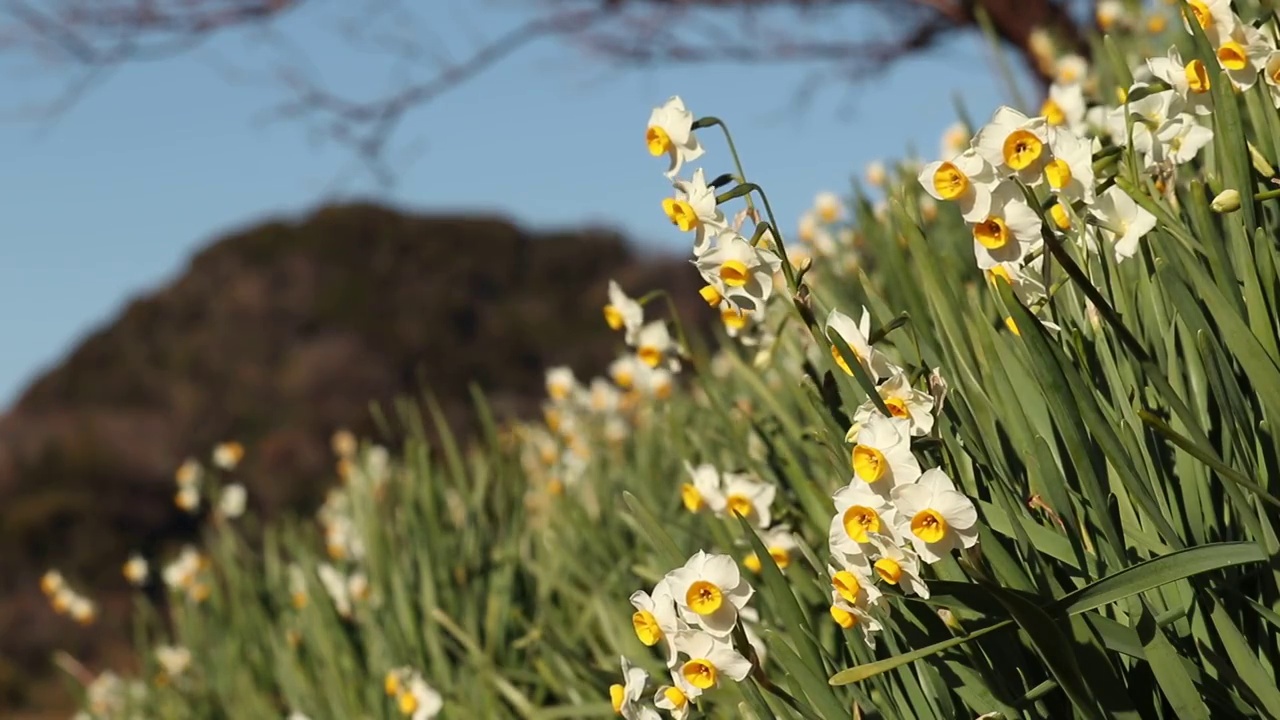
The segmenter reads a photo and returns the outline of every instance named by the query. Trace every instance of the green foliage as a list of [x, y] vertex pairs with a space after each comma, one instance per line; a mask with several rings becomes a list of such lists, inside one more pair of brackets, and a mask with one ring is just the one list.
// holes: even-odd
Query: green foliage
[[[327, 594], [318, 578], [322, 548], [310, 526], [272, 525], [261, 553], [248, 547], [229, 524], [209, 530], [211, 597], [177, 604], [171, 640], [193, 649], [194, 664], [143, 701], [161, 717], [230, 717], [298, 711], [316, 720], [400, 714], [381, 689], [385, 672], [410, 665], [442, 694], [446, 717], [604, 717], [620, 654], [664, 679], [663, 661], [632, 632], [628, 599], [699, 550], [732, 554], [750, 568], [759, 620], [736, 625], [733, 646], [756, 663], [742, 683], [722, 682], [698, 702], [699, 717], [1098, 718], [1280, 717], [1280, 589], [1275, 426], [1280, 409], [1279, 202], [1259, 168], [1280, 162], [1269, 136], [1280, 120], [1270, 99], [1232, 91], [1227, 75], [1215, 74], [1214, 149], [1173, 170], [1159, 191], [1133, 147], [1105, 146], [1094, 158], [1100, 186], [1121, 188], [1157, 220], [1131, 257], [1121, 259], [1075, 208], [1073, 228], [1057, 231], [1046, 189], [1018, 186], [1044, 217], [1041, 246], [1048, 298], [1026, 302], [998, 277], [987, 288], [973, 267], [973, 232], [950, 207], [933, 216], [911, 167], [901, 168], [881, 212], [857, 190], [851, 206], [857, 251], [875, 266], [849, 264], [854, 248], [845, 247], [783, 272], [769, 321], [778, 339], [749, 350], [726, 340], [715, 355], [693, 354], [691, 380], [671, 400], [641, 399], [625, 413], [627, 437], [609, 437], [603, 412], [486, 436], [463, 451], [435, 410], [397, 409], [404, 442], [388, 466], [366, 445], [342, 493], [364, 552], [327, 561], [367, 577], [369, 591], [343, 618], [341, 592]], [[833, 590], [825, 571], [833, 492], [850, 481], [846, 425], [859, 409], [888, 410], [850, 337], [827, 338], [819, 309], [869, 307], [875, 345], [934, 393], [937, 422], [912, 448], [921, 466], [944, 471], [977, 508], [979, 543], [928, 565], [929, 598], [883, 583], [884, 607], [848, 631], [828, 618]], [[788, 525], [799, 542], [779, 560], [748, 519], [685, 512], [681, 502], [686, 462], [754, 475], [775, 485], [774, 522]], [[1136, 59], [1108, 41], [1111, 76], [1127, 78]], [[1240, 192], [1242, 206], [1234, 212], [1213, 212], [1209, 197], [1229, 188]], [[291, 562], [302, 568], [307, 602], [291, 605]], [[764, 199], [738, 168], [738, 185], [720, 197]], [[1203, 34], [1183, 54], [1217, 68]], [[578, 473], [565, 474], [564, 452], [582, 460]]]

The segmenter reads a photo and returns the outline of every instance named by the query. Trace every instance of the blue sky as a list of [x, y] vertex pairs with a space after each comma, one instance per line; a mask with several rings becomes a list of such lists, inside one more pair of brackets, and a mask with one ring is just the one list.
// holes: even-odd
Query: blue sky
[[[269, 71], [228, 78], [227, 65], [253, 65], [245, 38], [229, 35], [179, 59], [124, 68], [106, 78], [52, 124], [0, 121], [0, 324], [7, 340], [0, 356], [0, 405], [9, 403], [29, 380], [68, 351], [83, 334], [111, 320], [129, 300], [162, 285], [183, 270], [191, 253], [222, 234], [272, 216], [295, 215], [329, 201], [369, 196], [421, 211], [496, 212], [526, 226], [540, 228], [591, 223], [617, 227], [648, 248], [685, 253], [688, 242], [661, 215], [660, 200], [669, 193], [662, 161], [646, 155], [642, 133], [650, 108], [679, 93], [696, 115], [714, 114], [729, 122], [750, 179], [765, 187], [786, 229], [821, 189], [844, 191], [869, 160], [903, 155], [909, 144], [932, 156], [941, 130], [954, 119], [952, 97], [959, 92], [977, 120], [1008, 99], [993, 76], [988, 52], [976, 38], [960, 41], [851, 88], [833, 78], [804, 109], [791, 108], [795, 90], [811, 67], [686, 66], [600, 72], [579, 52], [545, 41], [458, 88], [408, 118], [395, 146], [413, 154], [401, 167], [395, 187], [387, 192], [352, 170], [352, 155], [341, 146], [317, 141], [295, 122], [261, 123], [258, 118], [284, 97], [281, 89], [263, 81]], [[298, 13], [281, 27], [295, 43], [312, 51], [327, 84], [363, 87], [388, 82], [384, 63], [336, 39], [323, 17]], [[58, 71], [10, 62], [0, 68], [11, 110], [58, 89]], [[510, 12], [473, 8], [468, 20], [492, 36], [518, 18]], [[729, 169], [728, 153], [716, 138], [701, 162], [710, 177]]]

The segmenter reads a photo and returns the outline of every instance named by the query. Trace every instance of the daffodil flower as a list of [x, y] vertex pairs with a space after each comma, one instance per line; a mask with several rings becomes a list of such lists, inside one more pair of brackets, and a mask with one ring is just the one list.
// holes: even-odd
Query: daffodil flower
[[836, 491], [832, 497], [835, 507], [835, 514], [829, 527], [829, 543], [831, 551], [849, 556], [845, 564], [860, 564], [864, 566], [863, 572], [870, 572], [865, 567], [868, 563], [863, 546], [870, 543], [873, 535], [892, 532], [896, 520], [896, 510], [886, 497], [872, 488], [868, 483], [856, 478], [850, 484]]
[[146, 582], [149, 572], [149, 567], [147, 561], [141, 556], [135, 553], [131, 555], [123, 566], [123, 575], [130, 584], [136, 587], [141, 586]]
[[722, 478], [722, 492], [707, 497], [708, 504], [714, 512], [730, 517], [741, 516], [760, 528], [768, 527], [771, 522], [770, 506], [776, 494], [776, 486], [744, 473], [725, 473]]
[[247, 503], [247, 492], [245, 486], [239, 483], [230, 483], [223, 488], [219, 497], [218, 510], [221, 515], [228, 519], [235, 519], [241, 516], [245, 511]]
[[688, 720], [692, 707], [691, 698], [687, 692], [678, 685], [664, 685], [659, 687], [653, 698], [654, 703], [657, 708], [667, 711], [673, 720]]
[[[857, 359], [874, 381], [892, 374], [894, 367], [883, 353], [872, 346], [869, 342], [871, 318], [869, 312], [864, 306], [859, 320], [856, 325], [851, 318], [833, 307], [824, 325], [824, 334], [830, 340], [833, 333], [842, 338]], [[848, 375], [853, 375], [853, 371], [847, 364], [834, 342], [830, 350], [835, 364]]]
[[921, 474], [920, 466], [910, 447], [910, 421], [904, 418], [888, 418], [878, 414], [870, 417], [860, 426], [852, 452], [852, 465], [856, 479], [874, 487], [877, 491], [884, 492], [901, 485], [915, 481]]
[[1029, 306], [1046, 297], [1046, 289], [1042, 279], [1043, 255], [1030, 262], [1006, 262], [998, 263], [984, 270], [989, 283], [995, 284], [1001, 282], [1009, 285], [1018, 299], [1024, 304]]
[[867, 604], [861, 605], [848, 602], [838, 590], [833, 588], [830, 609], [830, 614], [833, 620], [842, 628], [846, 630], [860, 629], [865, 643], [869, 648], [874, 649], [876, 644], [875, 634], [883, 630], [883, 626], [879, 619], [871, 612], [871, 606]]
[[1067, 84], [1053, 83], [1049, 88], [1047, 96], [1040, 109], [1040, 114], [1051, 128], [1070, 131], [1077, 134], [1082, 134], [1084, 130], [1086, 109], [1082, 86], [1078, 83]]
[[1088, 76], [1089, 72], [1088, 60], [1077, 54], [1067, 54], [1056, 60], [1053, 69], [1055, 82], [1062, 85], [1070, 85], [1083, 83]]
[[693, 250], [694, 256], [701, 256], [710, 249], [712, 240], [716, 234], [728, 227], [725, 217], [718, 207], [716, 201], [715, 190], [707, 185], [703, 171], [700, 167], [693, 174], [691, 181], [675, 180], [676, 196], [664, 199], [662, 205], [664, 213], [682, 232], [695, 232], [695, 240]]
[[[893, 417], [907, 420], [910, 428], [910, 435], [914, 437], [922, 437], [929, 434], [933, 426], [933, 399], [928, 393], [912, 387], [906, 372], [899, 369], [877, 387], [877, 392]], [[854, 428], [858, 428], [873, 416], [883, 416], [870, 399], [855, 410], [854, 421]], [[857, 434], [851, 429], [850, 433], [855, 439]]]
[[404, 686], [397, 696], [397, 706], [401, 714], [408, 717], [412, 720], [429, 720], [437, 716], [443, 708], [443, 699], [439, 692], [430, 686], [420, 674], [414, 671], [409, 676]]
[[901, 547], [895, 539], [880, 534], [872, 538], [875, 549], [872, 566], [876, 575], [885, 583], [900, 587], [905, 593], [918, 595], [925, 600], [931, 596], [928, 587], [920, 576], [919, 558], [911, 546]]
[[760, 247], [753, 246], [749, 240], [732, 230], [726, 230], [717, 237], [713, 248], [692, 261], [710, 288], [714, 289], [720, 298], [742, 309], [757, 312], [762, 311], [773, 290], [773, 278], [781, 266], [781, 260], [773, 253]]
[[1228, 35], [1224, 35], [1216, 48], [1216, 56], [1220, 65], [1238, 90], [1248, 90], [1256, 83], [1259, 72], [1266, 64], [1268, 57], [1275, 47], [1260, 31], [1247, 24], [1241, 23], [1235, 26]]
[[1136, 204], [1134, 200], [1119, 187], [1114, 185], [1100, 195], [1091, 210], [1097, 222], [1097, 227], [1092, 230], [1097, 236], [1113, 245], [1117, 263], [1136, 254], [1140, 239], [1156, 226], [1156, 218], [1151, 213]]
[[1189, 35], [1192, 31], [1190, 21], [1192, 17], [1203, 29], [1211, 44], [1217, 45], [1221, 38], [1230, 36], [1240, 21], [1231, 8], [1231, 0], [1188, 0], [1188, 5], [1191, 12], [1184, 15], [1184, 26]]
[[751, 662], [737, 652], [727, 638], [723, 639], [704, 632], [694, 632], [681, 641], [680, 651], [690, 658], [680, 666], [680, 674], [687, 685], [702, 691], [715, 688], [724, 677], [739, 683], [751, 672]]
[[1040, 245], [1042, 221], [1039, 213], [1028, 205], [1022, 194], [1016, 186], [1006, 184], [998, 188], [993, 196], [991, 212], [984, 220], [974, 223], [971, 227], [975, 257], [979, 268], [984, 270], [999, 263], [1020, 261], [1026, 254]]
[[656, 157], [666, 155], [669, 159], [669, 167], [665, 174], [668, 179], [673, 178], [680, 170], [683, 164], [701, 157], [705, 153], [692, 129], [693, 115], [685, 107], [681, 97], [673, 96], [661, 106], [653, 110], [648, 121], [645, 137], [649, 153]]
[[736, 562], [728, 555], [712, 555], [698, 550], [684, 566], [667, 573], [666, 580], [683, 621], [719, 637], [727, 636], [736, 624], [739, 610], [744, 607], [753, 594], [753, 589], [741, 576]]
[[1070, 201], [1083, 201], [1086, 205], [1094, 202], [1095, 190], [1091, 141], [1066, 128], [1051, 128], [1049, 134], [1049, 142], [1053, 157], [1046, 164], [1044, 170], [1045, 179], [1053, 193]]
[[608, 287], [608, 302], [604, 307], [603, 312], [606, 323], [614, 331], [625, 330], [625, 342], [629, 345], [634, 345], [638, 333], [643, 323], [644, 317], [643, 307], [636, 301], [626, 295], [616, 281], [610, 280]]
[[1152, 152], [1151, 164], [1167, 162], [1177, 166], [1191, 161], [1203, 147], [1212, 141], [1213, 131], [1200, 123], [1190, 113], [1182, 113], [1170, 119], [1156, 131]]
[[973, 222], [986, 218], [991, 206], [991, 192], [997, 182], [995, 168], [975, 149], [966, 149], [947, 161], [940, 161], [927, 164], [922, 168], [918, 176], [919, 183], [930, 196], [938, 200], [956, 202], [965, 220]]
[[618, 411], [621, 400], [621, 395], [611, 382], [603, 378], [593, 378], [586, 392], [585, 401], [591, 412], [599, 414], [607, 414]]
[[897, 516], [898, 530], [903, 537], [909, 538], [919, 557], [927, 563], [937, 562], [954, 549], [971, 547], [978, 542], [976, 510], [972, 502], [963, 494], [956, 490], [951, 480], [942, 470], [936, 468], [925, 472], [916, 483], [900, 486], [894, 489], [891, 496], [898, 512]]
[[184, 647], [178, 646], [163, 645], [155, 648], [154, 655], [163, 672], [170, 678], [176, 678], [184, 674], [190, 665], [192, 658], [190, 650]]
[[[843, 205], [836, 194], [825, 190], [817, 195], [814, 202], [813, 211], [817, 218], [824, 224], [833, 224], [841, 219], [843, 212]], [[882, 178], [884, 174], [882, 165], [880, 165], [880, 174]]]
[[1200, 59], [1193, 59], [1185, 64], [1177, 47], [1172, 46], [1166, 56], [1147, 59], [1147, 67], [1153, 76], [1169, 85], [1182, 101], [1186, 111], [1201, 115], [1211, 114], [1213, 106], [1211, 89], [1212, 81], [1207, 67]]
[[620, 661], [623, 679], [623, 683], [610, 685], [609, 692], [613, 711], [627, 720], [657, 720], [657, 712], [641, 704], [649, 674], [641, 668], [633, 666], [626, 657], [621, 657]]
[[633, 629], [639, 640], [648, 647], [652, 647], [665, 640], [667, 665], [674, 666], [676, 659], [676, 638], [685, 630], [678, 616], [674, 599], [667, 581], [663, 579], [658, 582], [651, 594], [641, 591], [634, 592], [629, 599], [635, 610], [632, 616]]
[[644, 365], [652, 369], [664, 367], [675, 373], [681, 368], [679, 359], [680, 347], [671, 336], [665, 320], [655, 320], [640, 328], [636, 336], [636, 356]]
[[723, 506], [725, 502], [721, 488], [721, 474], [712, 464], [704, 463], [695, 467], [686, 461], [685, 467], [690, 479], [682, 484], [680, 492], [682, 503], [687, 511], [697, 513], [715, 506]]
[[1274, 51], [1268, 55], [1266, 62], [1263, 69], [1264, 80], [1274, 106], [1280, 109], [1280, 51]]
[[943, 132], [940, 138], [940, 144], [939, 157], [954, 157], [969, 148], [971, 137], [971, 132], [968, 126], [962, 121], [956, 121], [947, 127]]
[[229, 472], [235, 469], [243, 459], [245, 452], [244, 446], [236, 441], [219, 443], [214, 449], [212, 455], [213, 464], [221, 470]]
[[1047, 131], [1048, 124], [1044, 118], [1030, 118], [1007, 106], [1002, 106], [996, 110], [988, 124], [978, 131], [974, 139], [974, 147], [999, 173], [1015, 176], [1028, 186], [1037, 186], [1043, 183], [1043, 169], [1050, 156]]
[[[780, 525], [763, 532], [760, 539], [772, 559], [779, 569], [785, 571], [791, 562], [793, 553], [798, 547], [797, 541], [789, 526], [785, 525]], [[759, 574], [762, 570], [762, 560], [753, 552], [744, 559], [743, 565], [753, 572]]]
[[828, 565], [827, 570], [833, 592], [833, 598], [837, 598], [850, 605], [864, 609], [877, 602], [883, 593], [875, 584], [869, 566], [856, 565], [852, 566], [838, 566]]
[[545, 376], [545, 386], [548, 397], [553, 401], [558, 402], [567, 400], [577, 387], [578, 383], [571, 368], [564, 366], [557, 366], [547, 369]]

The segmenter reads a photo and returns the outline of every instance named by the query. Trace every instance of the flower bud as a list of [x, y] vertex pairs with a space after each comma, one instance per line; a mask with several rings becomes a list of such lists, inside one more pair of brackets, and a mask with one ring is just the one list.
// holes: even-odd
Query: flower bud
[[1239, 209], [1241, 205], [1241, 199], [1239, 191], [1232, 189], [1227, 189], [1216, 196], [1211, 203], [1211, 209], [1217, 213], [1228, 213], [1233, 212]]

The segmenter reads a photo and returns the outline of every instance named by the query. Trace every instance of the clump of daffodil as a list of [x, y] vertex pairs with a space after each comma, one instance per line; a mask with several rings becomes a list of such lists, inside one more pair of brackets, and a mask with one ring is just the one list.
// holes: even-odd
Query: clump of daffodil
[[417, 670], [411, 667], [401, 667], [389, 671], [384, 677], [384, 693], [394, 701], [398, 715], [415, 720], [429, 720], [437, 716], [444, 707], [443, 698], [438, 691], [431, 687]]

